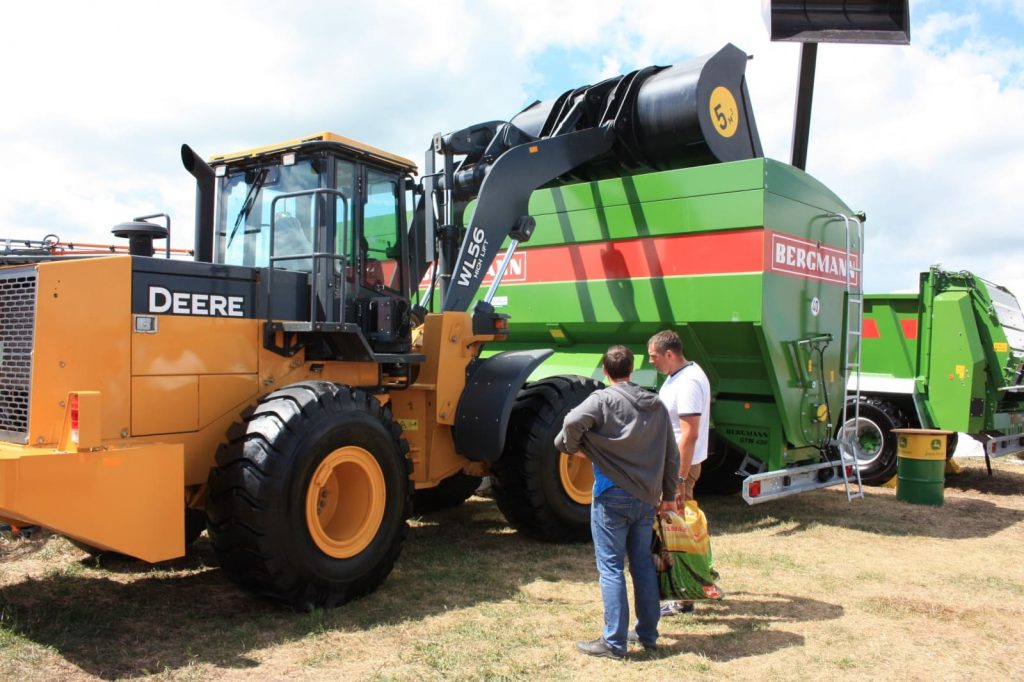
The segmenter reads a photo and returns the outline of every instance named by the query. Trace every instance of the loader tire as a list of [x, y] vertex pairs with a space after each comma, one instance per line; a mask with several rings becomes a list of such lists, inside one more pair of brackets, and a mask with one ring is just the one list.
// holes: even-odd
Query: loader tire
[[558, 451], [553, 442], [560, 430], [566, 414], [603, 385], [593, 380], [577, 376], [556, 376], [527, 384], [519, 393], [512, 409], [505, 449], [494, 467], [492, 479], [495, 499], [499, 508], [511, 525], [524, 534], [540, 540], [559, 542], [582, 542], [590, 540], [590, 499], [593, 477], [590, 463], [582, 459], [569, 457]]
[[[891, 433], [891, 429], [908, 427], [910, 421], [898, 407], [889, 402], [872, 398], [861, 398], [859, 409], [855, 450], [862, 483], [869, 485], [882, 485], [896, 475], [897, 465], [897, 436]], [[853, 427], [853, 400], [847, 403], [847, 421], [844, 429]]]
[[435, 512], [455, 507], [463, 503], [477, 490], [481, 482], [481, 477], [472, 476], [459, 472], [442, 481], [434, 487], [414, 491], [413, 508], [414, 514], [422, 514]]
[[243, 587], [303, 611], [337, 606], [374, 591], [392, 570], [407, 532], [412, 500], [408, 446], [390, 412], [368, 393], [324, 381], [300, 382], [267, 395], [229, 434], [229, 442], [221, 447], [209, 475], [207, 507], [209, 537], [225, 572]]
[[718, 436], [712, 431], [709, 435], [708, 457], [702, 464], [700, 477], [695, 485], [695, 494], [717, 494], [724, 495], [737, 493], [742, 489], [743, 479], [737, 472], [745, 457], [745, 453]]

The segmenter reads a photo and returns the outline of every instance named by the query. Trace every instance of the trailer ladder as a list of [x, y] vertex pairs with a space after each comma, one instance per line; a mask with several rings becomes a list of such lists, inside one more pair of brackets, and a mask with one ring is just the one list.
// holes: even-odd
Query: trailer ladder
[[[857, 426], [859, 419], [861, 363], [864, 303], [863, 290], [863, 224], [859, 217], [836, 213], [832, 218], [844, 220], [846, 236], [846, 331], [843, 358], [842, 379], [844, 383], [844, 397], [837, 443], [843, 465], [840, 467], [848, 500], [864, 497], [857, 452]], [[848, 406], [853, 403], [852, 429], [845, 428], [849, 422]], [[853, 387], [851, 400], [845, 398], [850, 394], [851, 378]], [[846, 465], [848, 461], [852, 463], [852, 467]]]

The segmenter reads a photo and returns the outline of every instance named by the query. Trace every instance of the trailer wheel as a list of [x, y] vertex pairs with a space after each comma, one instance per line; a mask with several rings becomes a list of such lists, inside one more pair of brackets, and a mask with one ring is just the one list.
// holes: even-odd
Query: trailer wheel
[[553, 444], [567, 413], [602, 386], [594, 380], [576, 376], [556, 376], [527, 384], [519, 393], [514, 403], [504, 452], [494, 466], [492, 478], [496, 503], [510, 524], [528, 536], [541, 540], [561, 542], [582, 542], [590, 539], [590, 508], [593, 474], [589, 462], [560, 453]]
[[[909, 421], [898, 407], [886, 401], [861, 398], [858, 419], [856, 424], [855, 449], [862, 482], [867, 485], [881, 485], [887, 482], [897, 473], [897, 436], [890, 430], [908, 427]], [[844, 432], [855, 427], [852, 412], [855, 406], [850, 400], [847, 406], [847, 415], [850, 416], [843, 428]]]
[[734, 494], [742, 490], [743, 478], [736, 474], [745, 457], [745, 452], [731, 445], [712, 431], [709, 435], [708, 458], [702, 463], [701, 474], [695, 486], [695, 492], [715, 494]]
[[336, 606], [374, 591], [391, 571], [406, 537], [412, 490], [408, 447], [390, 411], [366, 392], [326, 382], [301, 382], [270, 394], [229, 434], [230, 442], [220, 448], [209, 476], [207, 507], [209, 537], [225, 572], [245, 588], [304, 610]]
[[421, 514], [434, 512], [458, 506], [467, 500], [477, 489], [480, 485], [482, 478], [468, 475], [462, 472], [458, 473], [442, 481], [435, 487], [415, 491], [413, 501], [413, 509], [415, 514]]

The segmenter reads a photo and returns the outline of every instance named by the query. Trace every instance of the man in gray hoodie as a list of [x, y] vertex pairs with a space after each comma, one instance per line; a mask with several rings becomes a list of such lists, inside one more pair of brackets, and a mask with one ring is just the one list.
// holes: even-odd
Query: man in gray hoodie
[[658, 396], [629, 381], [633, 368], [633, 353], [625, 346], [611, 346], [602, 358], [603, 370], [611, 385], [595, 392], [567, 415], [554, 444], [563, 452], [585, 456], [593, 462], [595, 479], [591, 509], [591, 526], [604, 609], [604, 631], [596, 640], [576, 642], [577, 649], [589, 655], [621, 659], [627, 650], [629, 608], [624, 572], [627, 555], [633, 580], [635, 608], [637, 617], [636, 636], [646, 649], [656, 649], [660, 614], [658, 582], [651, 555], [652, 527], [656, 510], [674, 511], [679, 467], [679, 456], [667, 412]]

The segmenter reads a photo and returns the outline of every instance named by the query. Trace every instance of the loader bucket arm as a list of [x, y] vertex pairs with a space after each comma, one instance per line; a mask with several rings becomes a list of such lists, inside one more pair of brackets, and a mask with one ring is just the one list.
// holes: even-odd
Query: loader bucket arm
[[[763, 155], [745, 83], [746, 54], [731, 44], [714, 53], [669, 67], [651, 66], [592, 85], [575, 88], [550, 101], [533, 103], [507, 122], [489, 121], [435, 138], [433, 149], [428, 153], [426, 191], [443, 190], [446, 226], [441, 264], [441, 278], [446, 281], [443, 311], [466, 311], [504, 240], [512, 236], [514, 244], [529, 238], [533, 225], [527, 209], [532, 191], [551, 184], [608, 178], [709, 163], [755, 158]], [[460, 212], [473, 197], [478, 201], [471, 221], [462, 236]], [[444, 172], [433, 173], [433, 152], [445, 154]], [[451, 268], [449, 258], [459, 237], [462, 241]], [[452, 157], [465, 157], [456, 165]]]
[[481, 188], [474, 214], [462, 243], [453, 271], [451, 284], [442, 307], [444, 311], [466, 311], [503, 242], [523, 219], [528, 220], [528, 203], [532, 191], [609, 150], [615, 140], [610, 124], [551, 138], [520, 144], [503, 153], [490, 168]]

